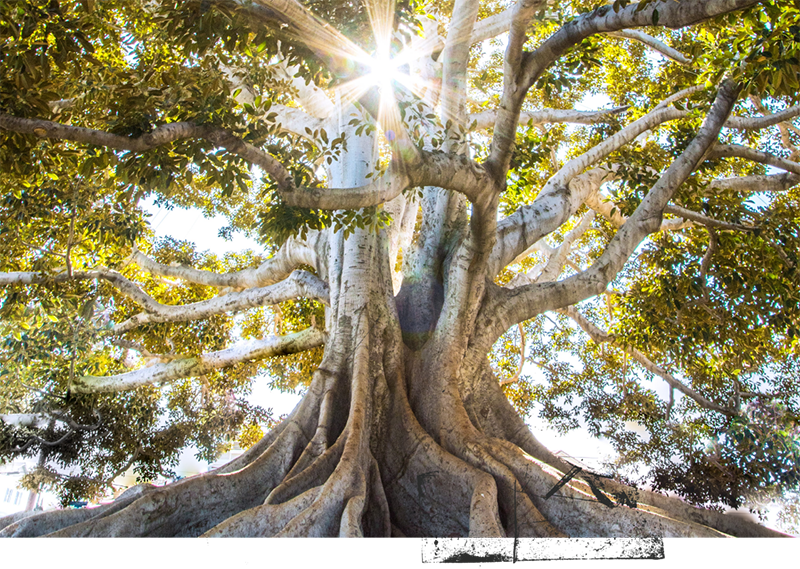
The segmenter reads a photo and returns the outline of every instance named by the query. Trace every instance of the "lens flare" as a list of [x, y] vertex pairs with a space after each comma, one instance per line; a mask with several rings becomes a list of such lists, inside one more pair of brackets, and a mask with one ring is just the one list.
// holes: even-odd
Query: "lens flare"
[[391, 58], [387, 50], [379, 50], [371, 59], [369, 64], [370, 72], [367, 80], [378, 86], [384, 93], [391, 89], [394, 81], [402, 81], [401, 73], [398, 67], [397, 61]]
[[360, 65], [370, 70], [364, 75], [336, 86], [335, 95], [338, 104], [346, 106], [360, 99], [371, 89], [377, 86], [380, 91], [380, 107], [378, 119], [384, 133], [391, 133], [390, 143], [395, 151], [404, 152], [403, 148], [413, 150], [413, 145], [408, 144], [408, 135], [397, 105], [397, 91], [402, 90], [423, 99], [425, 94], [438, 91], [440, 85], [409, 75], [405, 70], [414, 62], [429, 57], [439, 47], [436, 38], [419, 38], [392, 55], [391, 51], [395, 13], [395, 0], [365, 0], [376, 47], [375, 53], [371, 55], [342, 34], [317, 17], [295, 0], [287, 0], [281, 4], [282, 15], [289, 23], [287, 32], [321, 54], [325, 54], [329, 63], [333, 63], [339, 73], [344, 73], [349, 69]]

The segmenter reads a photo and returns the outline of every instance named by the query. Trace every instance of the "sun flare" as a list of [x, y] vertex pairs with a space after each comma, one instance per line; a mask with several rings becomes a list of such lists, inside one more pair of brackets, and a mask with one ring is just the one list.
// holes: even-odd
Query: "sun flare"
[[[398, 106], [398, 100], [414, 96], [424, 99], [439, 88], [435, 81], [422, 79], [413, 72], [414, 67], [421, 61], [429, 57], [440, 46], [437, 38], [416, 37], [405, 43], [395, 31], [395, 0], [365, 0], [376, 49], [372, 54], [320, 19], [296, 1], [290, 1], [284, 14], [291, 22], [294, 29], [290, 32], [319, 54], [335, 64], [344, 75], [349, 75], [350, 79], [336, 85], [331, 90], [330, 94], [342, 108], [358, 101], [372, 89], [378, 87], [380, 98], [377, 121], [389, 138], [393, 141], [407, 138], [407, 129]], [[367, 72], [357, 75], [343, 72], [360, 68]], [[395, 41], [403, 41], [404, 45], [400, 46]]]
[[380, 50], [369, 61], [370, 72], [368, 76], [368, 81], [374, 85], [378, 86], [384, 93], [387, 89], [391, 89], [393, 83], [402, 80], [402, 74], [399, 69], [398, 62], [390, 57], [386, 51]]

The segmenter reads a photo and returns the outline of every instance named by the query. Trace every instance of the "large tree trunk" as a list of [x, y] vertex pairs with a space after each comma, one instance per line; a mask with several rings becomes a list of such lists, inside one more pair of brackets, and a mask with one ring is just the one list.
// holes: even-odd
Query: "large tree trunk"
[[[471, 282], [466, 270], [482, 251], [469, 246], [470, 229], [463, 195], [427, 187], [423, 200], [424, 221], [413, 258], [404, 259], [404, 283], [396, 296], [393, 291], [392, 270], [397, 248], [387, 230], [356, 229], [351, 235], [330, 231], [317, 268], [330, 287], [324, 356], [304, 397], [290, 416], [246, 452], [221, 469], [161, 487], [142, 485], [129, 490], [113, 503], [95, 509], [63, 510], [0, 519], [0, 536], [350, 536], [587, 537], [781, 535], [771, 530], [714, 512], [692, 508], [679, 500], [630, 488], [581, 472], [548, 498], [548, 493], [573, 467], [540, 445], [508, 402], [486, 359], [486, 352], [469, 344], [477, 326], [476, 301], [484, 297], [485, 282]], [[347, 154], [330, 171], [332, 187], [356, 187], [372, 169], [373, 139], [350, 132]]]

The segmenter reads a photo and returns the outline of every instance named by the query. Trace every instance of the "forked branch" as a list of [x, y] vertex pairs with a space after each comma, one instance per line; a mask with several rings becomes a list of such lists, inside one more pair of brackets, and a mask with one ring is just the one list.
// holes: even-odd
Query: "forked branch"
[[86, 376], [74, 379], [72, 391], [76, 393], [101, 393], [125, 391], [152, 384], [172, 381], [183, 378], [200, 376], [216, 370], [230, 367], [244, 362], [305, 351], [323, 345], [325, 334], [316, 328], [309, 328], [300, 332], [284, 336], [267, 338], [235, 345], [226, 349], [197, 356], [180, 358], [167, 363], [160, 363], [122, 374], [107, 376]]
[[727, 79], [723, 84], [711, 109], [698, 133], [682, 154], [659, 179], [631, 216], [613, 238], [601, 256], [587, 269], [562, 281], [546, 283], [537, 283], [498, 292], [484, 309], [486, 316], [494, 321], [488, 345], [512, 325], [547, 311], [566, 307], [594, 295], [602, 293], [619, 272], [638, 246], [647, 236], [660, 228], [663, 212], [674, 193], [703, 160], [705, 156], [714, 143], [738, 96], [739, 87]]
[[173, 306], [158, 303], [147, 312], [138, 314], [111, 328], [113, 334], [121, 334], [145, 324], [161, 322], [182, 322], [202, 319], [213, 315], [240, 311], [255, 307], [272, 305], [299, 297], [303, 297], [328, 303], [328, 286], [313, 274], [297, 269], [285, 280], [269, 286], [249, 289], [190, 304]]
[[490, 274], [495, 275], [541, 238], [555, 230], [573, 215], [590, 194], [598, 189], [601, 183], [610, 174], [597, 168], [577, 179], [584, 170], [630, 142], [643, 133], [665, 122], [685, 117], [685, 112], [672, 108], [661, 108], [647, 114], [581, 155], [567, 162], [546, 184], [531, 204], [522, 207], [513, 214], [498, 223], [496, 243], [489, 262]]

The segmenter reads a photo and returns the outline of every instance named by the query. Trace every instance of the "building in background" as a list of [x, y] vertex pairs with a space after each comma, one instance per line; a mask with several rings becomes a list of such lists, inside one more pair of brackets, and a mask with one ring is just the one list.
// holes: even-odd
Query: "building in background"
[[55, 495], [48, 493], [39, 494], [25, 489], [20, 488], [20, 482], [23, 476], [32, 470], [36, 464], [35, 459], [23, 459], [0, 465], [0, 517], [24, 510], [39, 509], [50, 509], [58, 506], [59, 502]]

